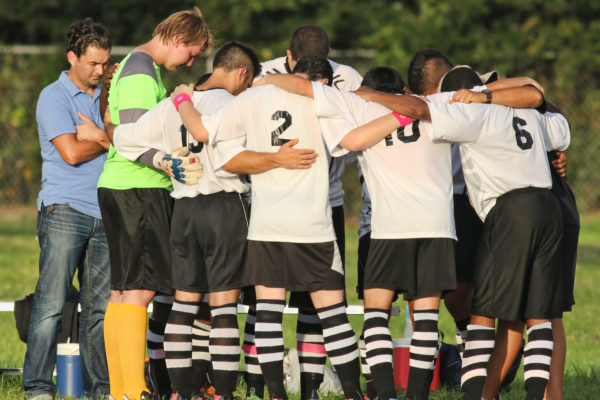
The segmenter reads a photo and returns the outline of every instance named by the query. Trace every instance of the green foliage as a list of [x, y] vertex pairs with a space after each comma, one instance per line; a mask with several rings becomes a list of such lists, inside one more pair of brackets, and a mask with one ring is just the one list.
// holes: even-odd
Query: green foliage
[[[190, 0], [166, 0], [149, 5], [146, 0], [32, 0], [25, 2], [0, 0], [0, 43], [43, 44], [62, 44], [70, 22], [90, 16], [106, 25], [114, 44], [132, 46], [142, 43], [150, 38], [155, 25], [173, 12], [199, 5], [219, 45], [229, 40], [241, 40], [254, 46], [262, 61], [285, 54], [292, 31], [302, 24], [318, 24], [328, 31], [334, 50], [367, 49], [375, 55], [371, 58], [357, 57], [338, 59], [354, 66], [362, 73], [374, 65], [391, 65], [405, 74], [412, 54], [425, 47], [434, 47], [445, 53], [456, 64], [468, 64], [480, 71], [498, 70], [502, 76], [532, 76], [544, 85], [548, 98], [562, 107], [570, 119], [573, 137], [569, 157], [569, 176], [582, 210], [594, 210], [600, 208], [600, 179], [595, 172], [599, 166], [597, 131], [600, 127], [598, 108], [600, 104], [600, 3], [580, 0], [494, 0], [483, 2], [476, 0], [453, 1], [445, 0], [372, 0], [368, 2], [355, 0], [208, 0], [201, 2]], [[6, 153], [17, 152], [19, 157], [17, 169], [26, 178], [19, 185], [35, 185], [39, 176], [33, 106], [40, 89], [55, 78], [64, 64], [61, 53], [54, 56], [27, 57], [4, 55], [0, 67], [0, 88], [3, 94], [0, 104], [0, 129], [6, 145], [0, 151], [0, 187], [4, 187], [2, 177], [13, 172], [13, 159]], [[193, 68], [178, 74], [164, 73], [168, 89], [180, 81], [191, 82], [209, 68], [197, 62]], [[19, 198], [31, 202], [38, 187], [14, 189], [8, 194], [0, 194], [0, 200]], [[15, 141], [15, 132], [27, 137], [26, 144], [18, 142], [16, 151], [10, 144]], [[349, 191], [356, 191], [357, 181], [348, 179]]]

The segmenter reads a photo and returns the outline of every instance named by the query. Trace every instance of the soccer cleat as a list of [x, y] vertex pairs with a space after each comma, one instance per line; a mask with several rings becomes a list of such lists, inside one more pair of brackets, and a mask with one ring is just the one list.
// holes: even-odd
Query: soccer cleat
[[211, 400], [215, 399], [216, 400], [215, 389], [213, 386], [208, 386], [202, 388], [199, 395], [198, 394], [198, 399]]
[[149, 358], [148, 357], [145, 361], [144, 366], [144, 375], [146, 386], [153, 392], [157, 392], [158, 390], [158, 386], [153, 376], [151, 367], [151, 363]]
[[[160, 395], [147, 392], [148, 391], [142, 391], [139, 398], [141, 400], [162, 400]], [[131, 400], [125, 395], [123, 395], [123, 400]]]

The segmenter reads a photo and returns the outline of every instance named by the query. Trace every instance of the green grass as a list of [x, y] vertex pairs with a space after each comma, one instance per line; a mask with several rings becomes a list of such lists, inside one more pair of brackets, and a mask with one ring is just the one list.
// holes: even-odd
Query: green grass
[[[599, 399], [600, 379], [600, 328], [600, 287], [596, 286], [600, 280], [600, 214], [583, 216], [580, 240], [575, 293], [577, 303], [572, 313], [565, 314], [564, 320], [568, 344], [565, 380], [565, 400]], [[15, 301], [34, 291], [38, 274], [37, 263], [39, 250], [35, 236], [35, 213], [30, 209], [5, 209], [0, 216], [0, 301]], [[0, 368], [21, 368], [26, 346], [18, 338], [12, 313], [1, 312], [0, 320]], [[360, 304], [355, 291], [356, 273], [356, 251], [357, 241], [356, 226], [348, 224], [347, 233], [347, 250], [346, 254], [348, 298], [349, 304]], [[0, 376], [0, 399], [21, 399], [23, 395], [20, 377]], [[443, 306], [440, 315], [440, 328], [448, 342], [454, 343], [454, 325], [447, 311]], [[287, 315], [284, 319], [284, 336], [286, 347], [295, 346], [295, 316]], [[395, 303], [400, 309], [400, 315], [392, 318], [390, 324], [393, 337], [402, 337], [404, 328], [403, 301], [399, 300]], [[513, 385], [513, 390], [505, 396], [504, 400], [521, 399], [525, 397], [522, 388], [522, 375], [519, 375]], [[447, 400], [461, 398], [457, 391], [440, 390], [429, 397], [435, 400]], [[350, 316], [350, 322], [359, 334], [362, 327], [362, 316]]]

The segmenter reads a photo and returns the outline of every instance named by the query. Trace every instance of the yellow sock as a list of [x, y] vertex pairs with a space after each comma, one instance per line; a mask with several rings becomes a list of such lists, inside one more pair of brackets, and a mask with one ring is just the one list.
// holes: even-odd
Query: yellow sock
[[147, 320], [147, 311], [146, 307], [125, 303], [121, 303], [119, 307], [117, 333], [118, 331], [118, 346], [125, 394], [130, 399], [138, 399], [142, 391], [149, 391], [145, 384], [144, 373], [144, 366], [146, 346]]
[[109, 375], [110, 387], [110, 394], [115, 399], [122, 399], [124, 392], [122, 372], [118, 348], [118, 335], [117, 330], [119, 323], [118, 316], [120, 305], [110, 302], [107, 305], [104, 321], [104, 335], [105, 349]]

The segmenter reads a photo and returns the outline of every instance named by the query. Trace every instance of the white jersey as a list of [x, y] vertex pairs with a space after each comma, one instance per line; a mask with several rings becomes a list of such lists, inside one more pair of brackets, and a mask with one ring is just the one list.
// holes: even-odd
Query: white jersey
[[[309, 169], [292, 170], [276, 168], [257, 174], [251, 174], [252, 202], [248, 239], [261, 241], [305, 243], [321, 243], [335, 240], [330, 207], [328, 203], [328, 164], [325, 146], [318, 121], [315, 116], [311, 99], [286, 92], [271, 85], [267, 85], [249, 89], [238, 96], [226, 109], [218, 127], [216, 141], [218, 161], [216, 167], [220, 167], [244, 149], [260, 152], [277, 152], [285, 140], [299, 138], [299, 143], [294, 147], [314, 149], [318, 154], [316, 161]], [[211, 126], [208, 120], [206, 125]]]
[[[186, 185], [172, 179], [173, 189], [171, 196], [177, 199], [185, 197], [195, 197], [200, 194], [207, 195], [222, 191], [242, 193], [249, 190], [249, 185], [242, 182], [237, 174], [226, 174], [214, 175], [214, 134], [210, 137], [208, 143], [198, 143], [185, 128], [177, 111], [173, 105], [171, 99], [167, 98], [139, 118], [136, 123], [122, 124], [116, 127], [113, 139], [115, 149], [128, 160], [136, 160], [142, 154], [152, 148], [164, 151], [168, 153], [177, 148], [186, 147], [198, 155], [204, 168], [203, 175], [196, 185]], [[223, 89], [212, 89], [204, 91], [194, 91], [192, 98], [192, 102], [195, 108], [203, 115], [213, 115], [215, 119], [220, 118], [221, 112], [235, 97]]]
[[497, 105], [450, 103], [435, 102], [429, 104], [433, 127], [433, 139], [460, 143], [460, 150], [463, 170], [470, 201], [480, 218], [484, 220], [495, 204], [497, 197], [512, 190], [527, 187], [551, 188], [552, 182], [546, 152], [552, 150], [565, 150], [570, 140], [568, 124], [565, 118], [560, 114], [548, 113], [542, 114], [533, 109], [515, 109]]
[[[449, 238], [456, 239], [453, 214], [452, 179], [450, 144], [446, 143], [435, 144], [428, 138], [432, 127], [430, 123], [416, 120], [414, 123], [391, 133], [387, 138], [372, 146], [357, 153], [371, 198], [372, 206], [372, 238], [379, 239], [435, 238]], [[392, 112], [378, 103], [368, 103], [356, 95], [313, 83], [315, 106], [325, 137], [332, 136], [329, 140], [337, 145], [350, 130]], [[331, 151], [334, 156], [344, 150], [338, 146]]]
[[[343, 205], [343, 201], [344, 193], [341, 180], [345, 170], [345, 164], [355, 161], [351, 155], [344, 157], [335, 157], [330, 159], [330, 177], [329, 200], [331, 207], [335, 207]], [[360, 87], [363, 79], [361, 75], [353, 68], [344, 64], [340, 64], [328, 58], [328, 60], [333, 70], [333, 87], [347, 91], [354, 91]], [[277, 73], [292, 73], [287, 62], [287, 57], [284, 56], [268, 61], [262, 63], [261, 75], [255, 79], [259, 79], [268, 74]]]
[[[340, 64], [328, 58], [328, 60], [333, 70], [333, 87], [347, 91], [352, 91], [357, 89], [361, 86], [362, 80], [362, 76], [353, 68], [344, 64]], [[268, 74], [279, 73], [292, 73], [288, 65], [286, 56], [284, 56], [261, 63], [261, 74], [255, 78], [255, 81]]]

